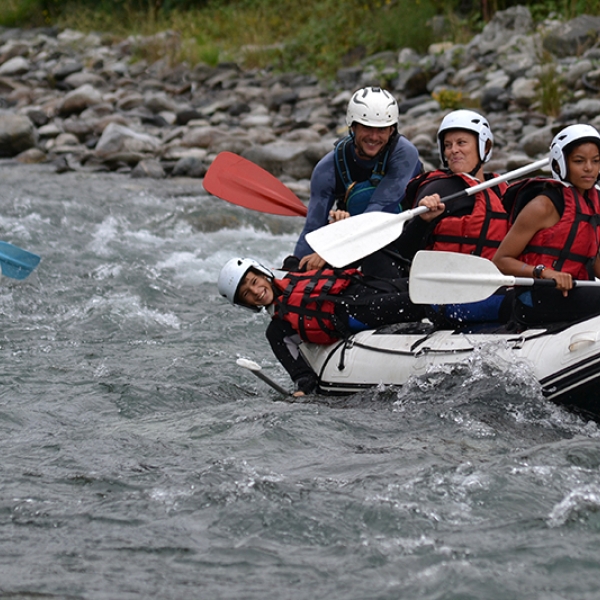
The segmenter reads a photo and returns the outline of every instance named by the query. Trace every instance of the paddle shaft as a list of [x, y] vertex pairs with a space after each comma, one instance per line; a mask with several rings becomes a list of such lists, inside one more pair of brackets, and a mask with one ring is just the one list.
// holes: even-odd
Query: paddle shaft
[[[481, 191], [500, 184], [512, 179], [516, 179], [533, 171], [539, 170], [548, 164], [549, 159], [545, 158], [507, 173], [503, 174], [466, 189], [442, 198], [441, 201], [445, 203], [465, 196], [471, 196]], [[424, 206], [420, 206], [400, 214], [411, 213], [411, 218], [420, 214], [426, 213], [429, 209]]]
[[283, 395], [289, 397], [290, 393], [281, 386], [266, 375], [262, 371], [261, 367], [255, 362], [248, 359], [239, 358], [236, 362], [238, 365], [249, 370], [256, 376], [277, 391]]
[[269, 385], [274, 389], [280, 393], [285, 396], [289, 396], [290, 395], [288, 391], [267, 376], [261, 371], [252, 371], [257, 377]]
[[[316, 253], [333, 267], [342, 268], [371, 254], [393, 242], [400, 236], [405, 222], [420, 214], [428, 211], [428, 207], [420, 206], [397, 214], [392, 214], [375, 211], [363, 213], [314, 230], [306, 235], [306, 240]], [[441, 199], [445, 202], [461, 197], [468, 196], [539, 169], [549, 163], [547, 158], [483, 182]]]

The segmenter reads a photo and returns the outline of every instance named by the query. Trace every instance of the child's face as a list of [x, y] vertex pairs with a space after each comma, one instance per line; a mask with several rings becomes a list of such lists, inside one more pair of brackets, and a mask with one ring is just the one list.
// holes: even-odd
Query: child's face
[[274, 295], [270, 279], [264, 275], [249, 271], [244, 277], [238, 289], [237, 297], [240, 302], [248, 306], [259, 307], [268, 306], [273, 303]]

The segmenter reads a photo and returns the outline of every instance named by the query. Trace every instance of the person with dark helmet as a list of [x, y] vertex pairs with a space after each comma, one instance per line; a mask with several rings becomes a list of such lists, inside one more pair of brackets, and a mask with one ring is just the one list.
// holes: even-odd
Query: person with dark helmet
[[325, 261], [313, 251], [305, 240], [307, 234], [332, 222], [365, 212], [376, 211], [398, 213], [407, 183], [423, 169], [416, 147], [398, 132], [399, 111], [396, 99], [387, 91], [378, 87], [366, 87], [355, 92], [348, 104], [346, 118], [349, 134], [337, 143], [334, 149], [322, 158], [313, 171], [310, 187], [310, 197], [305, 225], [299, 237], [290, 263], [302, 271], [325, 267]]
[[555, 281], [555, 288], [536, 286], [518, 293], [515, 305], [515, 318], [518, 323], [528, 325], [579, 320], [600, 313], [600, 289], [595, 287], [577, 287], [574, 280], [592, 280], [600, 276], [600, 197], [597, 182], [600, 172], [600, 135], [594, 127], [584, 124], [574, 124], [560, 131], [554, 138], [550, 146], [550, 162], [552, 178], [532, 178], [512, 184], [505, 194], [504, 201], [510, 215], [510, 228], [492, 261], [505, 274]]
[[296, 389], [295, 396], [300, 396], [313, 391], [317, 383], [317, 377], [298, 351], [302, 342], [329, 344], [362, 330], [375, 328], [394, 323], [419, 321], [425, 317], [424, 307], [411, 302], [408, 295], [406, 279], [388, 280], [365, 276], [356, 269], [322, 269], [305, 272], [287, 272], [278, 280], [272, 271], [255, 260], [246, 258], [232, 258], [222, 267], [218, 280], [218, 292], [231, 303], [259, 313], [264, 308], [272, 318], [265, 333], [275, 355], [294, 381]]

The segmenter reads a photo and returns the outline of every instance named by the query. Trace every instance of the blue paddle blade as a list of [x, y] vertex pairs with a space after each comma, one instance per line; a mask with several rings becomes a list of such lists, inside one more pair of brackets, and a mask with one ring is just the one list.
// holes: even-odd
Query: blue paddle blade
[[33, 271], [40, 261], [40, 257], [32, 253], [6, 242], [0, 241], [0, 267], [3, 275], [7, 277], [19, 280], [23, 280]]

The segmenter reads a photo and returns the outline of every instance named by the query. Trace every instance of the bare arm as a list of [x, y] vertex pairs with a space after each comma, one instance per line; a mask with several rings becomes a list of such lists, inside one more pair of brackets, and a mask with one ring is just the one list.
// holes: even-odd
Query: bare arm
[[[530, 201], [522, 210], [500, 245], [493, 259], [494, 264], [505, 274], [521, 277], [532, 277], [535, 265], [529, 265], [518, 258], [522, 253], [533, 237], [538, 231], [551, 227], [560, 220], [560, 216], [548, 196], [540, 195]], [[548, 267], [542, 273], [541, 278], [546, 279], [555, 279], [558, 290], [562, 290], [564, 294], [573, 287], [571, 274], [556, 271]]]
[[600, 257], [597, 256], [594, 263], [594, 272], [596, 277], [600, 278]]
[[299, 267], [300, 271], [307, 271], [311, 270], [320, 269], [324, 267], [326, 263], [324, 259], [320, 257], [317, 253], [313, 253], [305, 256], [300, 260]]

